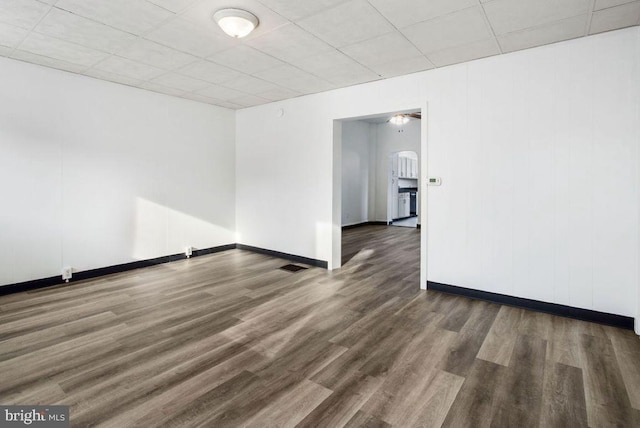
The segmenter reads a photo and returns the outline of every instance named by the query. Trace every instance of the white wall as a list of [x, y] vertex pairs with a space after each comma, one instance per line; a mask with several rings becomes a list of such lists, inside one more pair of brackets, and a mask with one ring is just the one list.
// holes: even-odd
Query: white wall
[[0, 58], [0, 180], [3, 200], [0, 211], [0, 285], [59, 275], [62, 266], [68, 265], [79, 271], [182, 252], [187, 245], [203, 248], [235, 242], [235, 183], [234, 166], [235, 112], [228, 110], [7, 59]]
[[[332, 268], [333, 234], [333, 120], [428, 106], [423, 128], [428, 134], [428, 153], [423, 152], [422, 173], [443, 177], [442, 187], [427, 187], [427, 216], [429, 280], [630, 316], [636, 316], [640, 247], [638, 241], [638, 165], [640, 89], [638, 74], [639, 28], [631, 28], [430, 71], [242, 110], [237, 113], [237, 226], [242, 243], [329, 261]], [[284, 213], [280, 207], [293, 200], [302, 209]], [[279, 119], [275, 112], [282, 107], [286, 114]], [[292, 184], [286, 179], [292, 175], [300, 179]]]
[[[388, 196], [390, 191], [389, 178], [389, 171], [391, 162], [391, 158], [394, 153], [402, 151], [414, 151], [420, 160], [421, 146], [421, 120], [410, 120], [407, 124], [400, 126], [394, 125], [390, 123], [381, 123], [375, 125], [376, 129], [378, 145], [377, 167], [379, 172], [377, 176], [376, 191], [376, 221], [392, 221], [392, 216]], [[420, 171], [420, 162], [418, 162], [419, 167], [418, 171]]]
[[376, 174], [375, 166], [376, 148], [376, 141], [371, 139], [371, 128], [375, 125], [362, 121], [345, 121], [342, 126], [342, 226], [358, 224], [369, 221], [370, 217], [369, 207], [371, 198], [375, 198], [375, 183], [374, 178]]

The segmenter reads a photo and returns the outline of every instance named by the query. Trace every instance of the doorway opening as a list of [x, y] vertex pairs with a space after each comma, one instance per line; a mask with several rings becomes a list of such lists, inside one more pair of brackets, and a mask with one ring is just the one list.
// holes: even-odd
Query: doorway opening
[[[426, 175], [421, 166], [426, 143], [422, 113], [427, 108], [421, 108], [338, 120], [334, 120], [333, 216], [332, 261], [330, 269], [341, 267], [356, 268], [358, 263], [392, 263], [389, 259], [410, 241], [412, 250], [405, 246], [404, 253], [417, 260], [410, 263], [414, 268], [409, 277], [420, 283], [420, 288], [426, 288], [426, 230], [420, 225], [426, 211], [426, 197], [421, 197], [421, 182]], [[368, 236], [377, 242], [375, 246], [365, 247]]]
[[388, 210], [391, 214], [390, 219], [390, 225], [394, 226], [416, 228], [418, 227], [419, 201], [419, 161], [418, 154], [414, 151], [402, 151], [392, 153], [387, 173], [390, 190], [387, 193], [387, 198]]

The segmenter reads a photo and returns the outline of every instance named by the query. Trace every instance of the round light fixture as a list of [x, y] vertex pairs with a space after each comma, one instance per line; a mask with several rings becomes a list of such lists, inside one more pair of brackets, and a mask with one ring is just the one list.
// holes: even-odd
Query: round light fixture
[[258, 18], [250, 12], [244, 10], [228, 8], [220, 10], [214, 13], [213, 18], [225, 33], [234, 38], [241, 38], [246, 36], [254, 30], [258, 26], [259, 22]]
[[403, 125], [409, 122], [409, 118], [405, 115], [401, 114], [397, 114], [392, 117], [389, 121], [391, 123], [395, 125]]

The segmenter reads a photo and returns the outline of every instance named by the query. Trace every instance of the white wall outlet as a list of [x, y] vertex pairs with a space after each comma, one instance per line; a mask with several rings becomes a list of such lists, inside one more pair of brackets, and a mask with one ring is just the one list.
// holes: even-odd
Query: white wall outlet
[[193, 247], [189, 246], [185, 248], [185, 254], [187, 258], [190, 258], [192, 255], [193, 251]]
[[72, 267], [67, 266], [62, 268], [62, 279], [66, 282], [70, 282], [68, 281], [72, 278], [72, 274], [73, 270]]

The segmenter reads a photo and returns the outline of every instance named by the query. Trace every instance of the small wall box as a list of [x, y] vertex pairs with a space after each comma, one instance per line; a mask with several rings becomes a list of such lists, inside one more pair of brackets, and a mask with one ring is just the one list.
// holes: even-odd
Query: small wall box
[[428, 185], [431, 186], [440, 186], [441, 184], [441, 178], [439, 177], [429, 177], [428, 180]]

